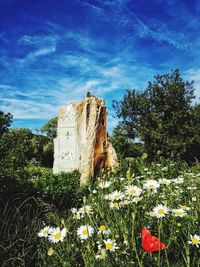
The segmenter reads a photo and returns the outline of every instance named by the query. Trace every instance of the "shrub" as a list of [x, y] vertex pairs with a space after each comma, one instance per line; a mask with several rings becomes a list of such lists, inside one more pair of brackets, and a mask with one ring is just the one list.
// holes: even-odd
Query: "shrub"
[[27, 172], [28, 179], [28, 183], [36, 190], [38, 195], [39, 195], [46, 201], [56, 206], [60, 211], [65, 210], [69, 208], [73, 205], [80, 203], [82, 200], [82, 196], [87, 193], [87, 189], [83, 189], [80, 185], [80, 175], [78, 171], [75, 171], [67, 173], [53, 174], [52, 169], [41, 167], [31, 165], [24, 170]]

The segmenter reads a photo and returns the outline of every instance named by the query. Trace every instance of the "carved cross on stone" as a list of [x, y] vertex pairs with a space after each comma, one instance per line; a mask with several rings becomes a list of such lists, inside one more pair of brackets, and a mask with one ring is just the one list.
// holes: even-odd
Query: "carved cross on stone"
[[72, 134], [72, 132], [71, 134], [68, 130], [66, 134], [66, 139], [69, 140], [71, 138]]

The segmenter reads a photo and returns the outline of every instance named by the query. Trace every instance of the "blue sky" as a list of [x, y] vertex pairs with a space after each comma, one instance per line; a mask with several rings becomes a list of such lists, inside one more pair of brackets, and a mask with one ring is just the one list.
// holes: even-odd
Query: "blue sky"
[[88, 91], [105, 99], [108, 110], [108, 118], [109, 132], [116, 125], [116, 121], [113, 117], [112, 101], [121, 99], [126, 89], [133, 89], [141, 90], [145, 89], [148, 80], [152, 80], [154, 75], [168, 72], [172, 69], [179, 68], [184, 78], [188, 80], [195, 80], [196, 94], [198, 99], [200, 95], [200, 1], [192, 0], [76, 0], [0, 0], [0, 110], [13, 113], [15, 120], [13, 126], [18, 127], [28, 127], [34, 130], [39, 128], [49, 119], [57, 115], [58, 108], [73, 101], [82, 99]]

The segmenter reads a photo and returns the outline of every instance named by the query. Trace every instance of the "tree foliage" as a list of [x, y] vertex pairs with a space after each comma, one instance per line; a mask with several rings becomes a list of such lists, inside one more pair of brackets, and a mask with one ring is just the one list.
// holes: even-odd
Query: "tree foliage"
[[8, 131], [9, 128], [12, 122], [13, 117], [12, 114], [8, 113], [4, 113], [3, 111], [0, 111], [0, 136], [1, 138], [3, 134], [7, 131]]
[[140, 157], [145, 152], [144, 145], [141, 143], [134, 143], [132, 139], [128, 137], [126, 132], [122, 127], [118, 126], [113, 130], [112, 137], [111, 135], [110, 140], [116, 151], [119, 159], [120, 158], [122, 159], [125, 157]]
[[41, 131], [42, 133], [47, 135], [47, 137], [49, 137], [51, 139], [55, 138], [57, 134], [57, 117], [51, 119], [42, 127]]
[[23, 129], [10, 129], [8, 132], [4, 133], [0, 141], [0, 159], [1, 157], [0, 166], [0, 175], [3, 176], [12, 177], [16, 177], [18, 172], [19, 171], [23, 169], [34, 157], [34, 147], [32, 142], [33, 136], [33, 135], [29, 129], [25, 129], [21, 128]]
[[41, 133], [44, 134], [45, 134], [48, 139], [48, 141], [43, 148], [43, 165], [46, 166], [52, 167], [53, 165], [53, 158], [54, 150], [53, 139], [56, 137], [57, 133], [57, 117], [50, 119], [46, 124], [45, 123], [41, 129]]
[[17, 172], [21, 170], [29, 164], [33, 164], [41, 166], [52, 167], [53, 165], [53, 143], [52, 139], [46, 136], [33, 134], [30, 129], [22, 128], [9, 128], [13, 117], [10, 113], [5, 113], [2, 111], [0, 111], [0, 128], [1, 132], [0, 137], [0, 177], [12, 177], [17, 176]]
[[148, 83], [147, 89], [143, 91], [127, 90], [122, 100], [118, 102], [114, 100], [113, 106], [119, 119], [121, 120], [119, 126], [123, 128], [129, 138], [133, 140], [137, 137], [143, 141], [148, 154], [150, 158], [155, 158], [157, 154], [165, 157], [178, 156], [187, 160], [193, 160], [200, 155], [195, 147], [200, 145], [199, 139], [200, 131], [200, 124], [198, 116], [199, 109], [199, 105], [193, 105], [191, 101], [195, 98], [194, 91], [193, 82], [184, 81], [179, 72], [179, 70], [175, 70], [168, 74], [160, 75], [155, 76], [153, 81]]

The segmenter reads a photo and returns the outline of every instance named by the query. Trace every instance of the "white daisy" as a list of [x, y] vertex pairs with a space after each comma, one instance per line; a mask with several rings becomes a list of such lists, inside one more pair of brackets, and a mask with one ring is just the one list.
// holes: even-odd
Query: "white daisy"
[[111, 194], [106, 194], [105, 196], [104, 194], [104, 199], [107, 200], [111, 200]]
[[176, 184], [180, 184], [184, 183], [184, 178], [183, 177], [180, 177], [173, 179], [173, 182]]
[[50, 234], [49, 239], [52, 243], [59, 243], [57, 242], [61, 241], [61, 243], [66, 235], [66, 228], [64, 228], [61, 230], [60, 230], [59, 226], [58, 228], [53, 229]]
[[53, 229], [54, 228], [52, 228], [48, 226], [44, 227], [43, 230], [42, 228], [38, 234], [39, 237], [48, 237], [48, 236]]
[[73, 218], [79, 220], [81, 219], [81, 214], [78, 210], [76, 214], [73, 214]]
[[105, 225], [101, 225], [99, 228], [99, 229], [98, 233], [101, 234], [109, 234], [110, 232], [111, 231], [107, 228], [106, 227]]
[[116, 240], [108, 239], [107, 240], [103, 240], [105, 245], [105, 249], [110, 251], [114, 251], [120, 248], [118, 247], [117, 246], [117, 245], [115, 241]]
[[92, 207], [89, 205], [84, 205], [83, 207], [78, 210], [78, 211], [82, 216], [82, 217], [86, 214], [91, 214], [92, 212]]
[[98, 260], [104, 260], [106, 257], [106, 255], [99, 254], [94, 257]]
[[155, 215], [153, 211], [149, 212], [146, 213], [146, 214], [152, 217], [155, 217]]
[[191, 240], [187, 242], [189, 243], [187, 244], [197, 245], [195, 246], [199, 247], [200, 241], [200, 236], [195, 234], [196, 235], [191, 236], [193, 235], [190, 235]]
[[157, 205], [155, 208], [154, 206], [153, 212], [154, 216], [158, 218], [162, 218], [165, 217], [166, 213], [167, 215], [169, 211], [167, 207], [166, 207], [161, 204]]
[[137, 203], [140, 201], [141, 201], [142, 197], [137, 196], [139, 197], [134, 197], [132, 200], [132, 202]]
[[118, 209], [120, 208], [119, 202], [110, 202], [109, 205], [111, 208]]
[[104, 260], [105, 259], [107, 255], [106, 256], [106, 252], [105, 248], [101, 248], [101, 246], [98, 246], [99, 250], [100, 248], [99, 254], [98, 254], [94, 257], [98, 260]]
[[125, 201], [120, 201], [119, 204], [120, 208], [122, 206], [125, 206], [129, 204], [130, 202], [131, 201], [123, 200]]
[[183, 216], [187, 215], [184, 209], [182, 208], [178, 208], [180, 209], [172, 209], [172, 213], [173, 212], [175, 217], [185, 217]]
[[180, 205], [182, 209], [189, 211], [191, 208], [186, 205]]
[[196, 187], [192, 186], [194, 187], [187, 187], [188, 190], [196, 190], [198, 188]]
[[93, 235], [94, 231], [94, 230], [91, 226], [87, 225], [83, 225], [79, 227], [77, 231], [77, 234], [81, 240], [84, 240]]
[[140, 188], [136, 186], [133, 186], [129, 185], [131, 186], [126, 186], [126, 194], [130, 196], [134, 196], [135, 197], [140, 195], [142, 191], [142, 189], [140, 189]]
[[155, 180], [148, 180], [144, 182], [143, 186], [145, 189], [152, 190], [158, 190], [156, 189], [160, 187], [159, 181], [158, 183], [156, 180]]
[[171, 180], [164, 178], [160, 179], [159, 178], [159, 183], [163, 185], [169, 185], [171, 182]]
[[111, 182], [105, 181], [101, 181], [98, 186], [103, 189], [106, 188], [108, 188], [110, 186]]
[[73, 215], [73, 218], [76, 219], [81, 219], [81, 215], [80, 210], [75, 209], [77, 208], [72, 208], [71, 211]]
[[115, 201], [123, 199], [124, 195], [121, 191], [115, 191], [111, 194], [110, 195], [110, 199], [113, 201]]
[[76, 208], [72, 208], [71, 211], [73, 214], [76, 214], [78, 210]]

